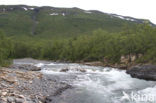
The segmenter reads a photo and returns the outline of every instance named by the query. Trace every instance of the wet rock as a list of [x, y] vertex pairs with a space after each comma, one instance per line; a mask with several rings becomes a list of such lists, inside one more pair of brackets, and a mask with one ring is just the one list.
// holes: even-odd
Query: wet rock
[[66, 72], [70, 70], [67, 68], [63, 68], [65, 69], [61, 69], [60, 72]]
[[86, 70], [84, 69], [79, 69], [80, 72], [86, 72]]
[[44, 103], [52, 103], [53, 97], [48, 97], [46, 98]]
[[62, 94], [65, 90], [73, 88], [72, 87], [72, 86], [67, 84], [63, 87], [58, 89], [53, 95], [46, 97], [44, 103], [53, 103], [53, 99], [55, 99], [55, 97]]
[[71, 85], [67, 85], [63, 87], [58, 89], [54, 94], [54, 96], [60, 95], [61, 93], [67, 89], [71, 89], [73, 87]]
[[7, 102], [9, 103], [13, 103], [15, 100], [15, 98], [13, 97], [7, 97]]
[[39, 67], [37, 67], [33, 65], [26, 64], [23, 64], [19, 65], [13, 65], [9, 68], [18, 69], [31, 71], [40, 71], [42, 69]]
[[68, 72], [69, 70], [73, 71], [86, 72], [86, 70], [81, 68], [74, 68], [70, 69], [68, 68], [64, 68], [66, 69], [61, 69], [60, 72]]
[[135, 66], [127, 70], [126, 72], [132, 76], [132, 77], [141, 79], [148, 80], [156, 81], [156, 65], [144, 65], [140, 66]]

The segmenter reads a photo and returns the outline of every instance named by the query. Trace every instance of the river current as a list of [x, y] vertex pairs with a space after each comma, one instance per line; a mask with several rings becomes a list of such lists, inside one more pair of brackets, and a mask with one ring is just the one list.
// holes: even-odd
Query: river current
[[[54, 99], [55, 103], [156, 103], [156, 82], [152, 81], [147, 81], [139, 79], [133, 78], [128, 74], [127, 75], [125, 70], [121, 70], [114, 68], [95, 66], [90, 66], [73, 63], [65, 63], [45, 62], [39, 61], [35, 62], [25, 61], [14, 61], [14, 64], [31, 64], [42, 68], [41, 72], [46, 75], [49, 75], [54, 77], [58, 81], [67, 83], [73, 86], [75, 88], [67, 90], [64, 92], [59, 96]], [[66, 68], [70, 69], [69, 70], [65, 72], [60, 72], [61, 70]], [[85, 70], [85, 72], [78, 71], [81, 69]]]

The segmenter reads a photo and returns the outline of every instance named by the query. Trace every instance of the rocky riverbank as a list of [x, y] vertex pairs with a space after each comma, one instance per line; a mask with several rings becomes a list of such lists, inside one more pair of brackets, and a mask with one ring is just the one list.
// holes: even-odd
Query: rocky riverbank
[[[54, 96], [60, 95], [61, 93], [67, 89], [72, 88], [71, 86], [65, 83], [58, 81], [54, 78], [48, 75], [44, 75], [38, 71], [40, 68], [29, 65], [14, 65], [10, 67], [12, 68], [1, 68], [0, 71], [0, 103], [52, 103], [52, 100], [49, 100], [48, 97], [51, 96], [51, 97]], [[29, 71], [28, 69], [29, 67]]]
[[156, 65], [151, 65], [147, 64], [149, 65], [140, 65], [134, 66], [127, 70], [127, 73], [131, 75], [132, 77], [141, 79], [148, 80], [156, 81]]

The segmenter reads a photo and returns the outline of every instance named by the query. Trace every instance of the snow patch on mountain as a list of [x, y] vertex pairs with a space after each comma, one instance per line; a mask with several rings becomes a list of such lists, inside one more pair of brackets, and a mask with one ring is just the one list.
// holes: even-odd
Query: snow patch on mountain
[[52, 13], [49, 15], [53, 16], [60, 15], [57, 13]]
[[114, 17], [117, 17], [121, 19], [126, 19], [123, 17], [118, 15], [114, 15]]
[[113, 15], [113, 16], [124, 20], [131, 21], [136, 21], [136, 20], [130, 17], [126, 17], [118, 15], [111, 14]]
[[64, 13], [52, 13], [49, 15], [54, 16], [60, 15], [65, 16], [67, 15]]
[[84, 13], [91, 14], [93, 12], [88, 11], [84, 11]]
[[62, 13], [63, 16], [65, 16], [65, 13]]
[[136, 21], [134, 19], [130, 18], [125, 18], [126, 20], [131, 21]]
[[34, 10], [34, 8], [29, 8], [30, 10]]
[[29, 8], [23, 7], [22, 7], [26, 12], [28, 9]]

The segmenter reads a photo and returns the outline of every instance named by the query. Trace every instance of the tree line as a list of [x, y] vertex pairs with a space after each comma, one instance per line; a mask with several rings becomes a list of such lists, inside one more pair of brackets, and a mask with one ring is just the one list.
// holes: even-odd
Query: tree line
[[143, 25], [139, 25], [134, 29], [129, 29], [128, 26], [124, 28], [122, 32], [114, 33], [107, 32], [101, 29], [96, 30], [94, 31], [90, 34], [82, 35], [75, 37], [51, 39], [44, 39], [39, 38], [37, 39], [29, 38], [29, 37], [22, 40], [18, 38], [14, 39], [4, 36], [4, 33], [0, 32], [0, 65], [5, 65], [9, 63], [11, 63], [7, 61], [14, 58], [22, 58], [29, 57], [37, 59], [55, 60], [66, 61], [74, 62], [81, 61], [102, 61], [106, 60], [110, 63], [119, 63], [122, 55], [128, 55], [132, 54], [137, 55], [141, 54], [143, 55], [141, 58], [137, 59], [137, 62], [147, 63], [146, 62], [156, 63], [156, 28], [146, 24], [141, 24]]

